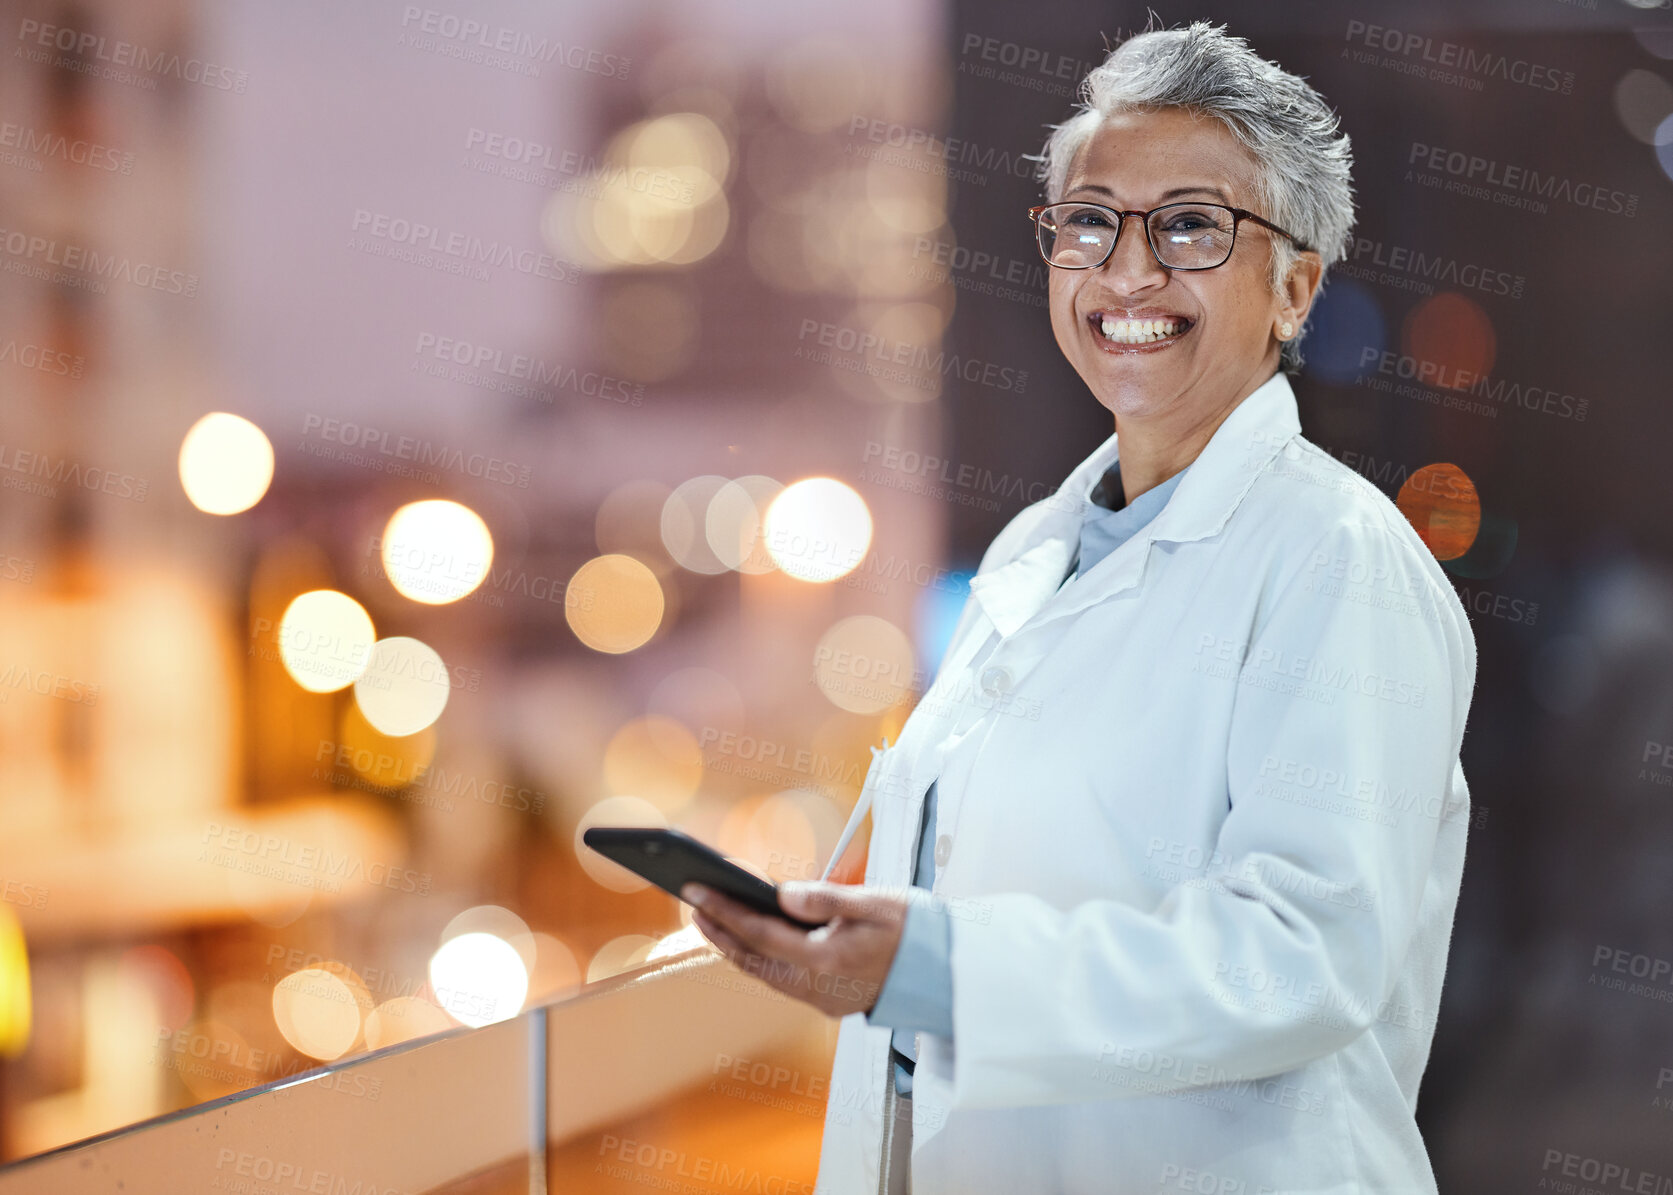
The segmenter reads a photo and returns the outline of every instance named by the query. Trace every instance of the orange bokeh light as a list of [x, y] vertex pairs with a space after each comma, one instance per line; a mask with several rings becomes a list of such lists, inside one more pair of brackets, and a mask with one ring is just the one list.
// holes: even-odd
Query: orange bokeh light
[[1489, 318], [1478, 304], [1456, 292], [1442, 292], [1419, 304], [1406, 318], [1403, 329], [1404, 352], [1422, 365], [1429, 364], [1439, 368], [1430, 376], [1419, 380], [1438, 389], [1468, 390], [1478, 376], [1490, 373], [1496, 359], [1496, 334]]
[[1481, 522], [1481, 507], [1474, 482], [1457, 466], [1447, 462], [1424, 466], [1409, 476], [1398, 493], [1396, 504], [1438, 560], [1450, 560], [1464, 555], [1475, 541]]

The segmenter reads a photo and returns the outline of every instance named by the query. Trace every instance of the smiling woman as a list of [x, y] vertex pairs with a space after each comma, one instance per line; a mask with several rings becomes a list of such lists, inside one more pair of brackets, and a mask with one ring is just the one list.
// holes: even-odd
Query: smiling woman
[[1222, 30], [1203, 24], [1131, 37], [1086, 79], [1084, 109], [1054, 132], [1042, 160], [1046, 204], [1030, 209], [1057, 343], [1115, 427], [1054, 494], [1019, 513], [986, 552], [934, 683], [870, 771], [841, 843], [870, 811], [866, 885], [781, 884], [780, 903], [794, 917], [826, 924], [809, 933], [703, 893], [698, 927], [741, 968], [843, 1020], [834, 1061], [818, 1191], [935, 1193], [1152, 1191], [1435, 1192], [1436, 1185], [1415, 1118], [1460, 886], [1470, 797], [1458, 756], [1475, 678], [1476, 650], [1464, 609], [1429, 548], [1386, 495], [1304, 438], [1288, 380], [1310, 309], [1353, 224], [1348, 140], [1320, 95]]

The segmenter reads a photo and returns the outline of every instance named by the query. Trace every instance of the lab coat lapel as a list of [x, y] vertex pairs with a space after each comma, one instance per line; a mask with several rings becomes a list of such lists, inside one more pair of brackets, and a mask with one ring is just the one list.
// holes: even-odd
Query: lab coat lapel
[[1181, 481], [1165, 507], [1152, 522], [1067, 588], [1060, 588], [1078, 542], [1083, 502], [1093, 483], [1118, 457], [1117, 437], [1112, 435], [1070, 474], [1055, 496], [1044, 501], [1054, 504], [1027, 546], [1010, 563], [971, 580], [971, 591], [1004, 638], [1031, 621], [1040, 623], [1071, 615], [1137, 586], [1154, 541], [1188, 542], [1218, 535], [1262, 469], [1300, 429], [1295, 397], [1284, 373], [1279, 372], [1244, 399], [1224, 420]]

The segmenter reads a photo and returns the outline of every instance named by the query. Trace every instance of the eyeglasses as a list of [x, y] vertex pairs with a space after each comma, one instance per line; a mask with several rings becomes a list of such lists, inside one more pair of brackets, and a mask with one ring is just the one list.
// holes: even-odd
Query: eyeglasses
[[1049, 265], [1065, 269], [1099, 268], [1111, 256], [1127, 216], [1139, 217], [1157, 263], [1169, 269], [1198, 270], [1216, 268], [1228, 260], [1233, 248], [1239, 223], [1246, 219], [1290, 239], [1301, 251], [1309, 248], [1292, 234], [1247, 210], [1212, 203], [1186, 202], [1165, 205], [1149, 211], [1122, 211], [1101, 205], [1081, 202], [1063, 202], [1029, 208], [1029, 216], [1036, 226], [1039, 251]]

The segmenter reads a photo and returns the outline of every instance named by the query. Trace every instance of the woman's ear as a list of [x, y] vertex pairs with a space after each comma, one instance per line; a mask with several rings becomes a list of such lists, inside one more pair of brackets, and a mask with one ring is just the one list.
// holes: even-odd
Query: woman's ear
[[1280, 306], [1274, 318], [1274, 335], [1282, 342], [1293, 338], [1304, 324], [1318, 290], [1323, 272], [1322, 258], [1314, 251], [1305, 251], [1298, 254], [1285, 275], [1280, 290]]

